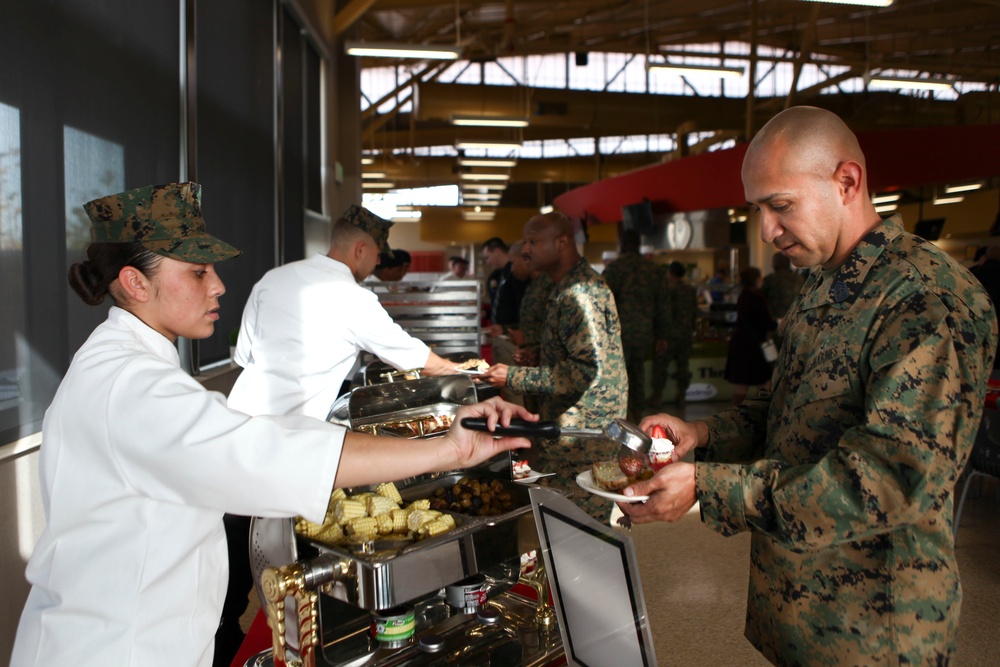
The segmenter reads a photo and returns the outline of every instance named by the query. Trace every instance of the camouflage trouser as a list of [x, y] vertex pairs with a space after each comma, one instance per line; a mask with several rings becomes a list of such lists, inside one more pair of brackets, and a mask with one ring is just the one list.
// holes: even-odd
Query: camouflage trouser
[[677, 397], [684, 396], [691, 382], [690, 359], [693, 347], [692, 343], [671, 343], [665, 353], [658, 353], [654, 356], [652, 378], [652, 391], [654, 395], [661, 395], [668, 379], [668, 372], [671, 362], [676, 363], [676, 369], [673, 376], [677, 385]]
[[576, 476], [581, 472], [590, 470], [594, 462], [613, 458], [617, 455], [618, 444], [605, 439], [591, 439], [562, 438], [555, 440], [533, 441], [533, 448], [540, 449], [537, 470], [541, 472], [557, 473], [553, 476], [540, 480], [540, 484], [567, 492], [568, 498], [595, 519], [605, 524], [609, 522], [614, 503], [610, 500], [587, 492], [576, 484]]

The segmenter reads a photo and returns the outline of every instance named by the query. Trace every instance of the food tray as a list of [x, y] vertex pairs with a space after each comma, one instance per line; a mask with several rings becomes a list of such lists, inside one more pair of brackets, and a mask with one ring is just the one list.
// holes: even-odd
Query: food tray
[[352, 430], [373, 434], [410, 438], [416, 438], [440, 436], [447, 431], [459, 406], [453, 403], [440, 403], [432, 405], [396, 411], [388, 415], [374, 416], [352, 420]]
[[[336, 588], [338, 597], [345, 596], [345, 601], [365, 609], [374, 610], [387, 608], [427, 594], [486, 569], [518, 557], [538, 540], [531, 516], [529, 487], [506, 480], [499, 480], [512, 497], [514, 509], [497, 516], [473, 516], [446, 511], [456, 519], [457, 528], [441, 535], [409, 543], [394, 542], [370, 553], [359, 552], [356, 546], [333, 546], [298, 535], [294, 536], [298, 553], [294, 559], [308, 558], [323, 553], [334, 555], [340, 560], [343, 570], [350, 573], [349, 580]], [[399, 490], [405, 504], [420, 498], [431, 498], [438, 487], [454, 485], [463, 477], [493, 480], [488, 476], [471, 475], [466, 471], [458, 471], [430, 480], [423, 480]], [[366, 489], [348, 489], [348, 495], [354, 495]]]

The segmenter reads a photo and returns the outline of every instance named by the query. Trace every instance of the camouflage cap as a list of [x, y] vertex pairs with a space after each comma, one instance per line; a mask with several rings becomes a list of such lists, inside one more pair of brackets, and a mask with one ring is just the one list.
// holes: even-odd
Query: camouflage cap
[[356, 205], [351, 205], [341, 216], [341, 218], [371, 235], [382, 252], [386, 253], [389, 257], [393, 257], [393, 253], [387, 242], [389, 230], [393, 223], [378, 216], [363, 207]]
[[154, 253], [181, 261], [193, 263], [213, 263], [238, 256], [241, 251], [206, 232], [200, 205], [201, 185], [187, 182], [143, 187], [90, 201], [83, 206], [91, 221], [91, 241], [97, 243], [119, 243], [138, 242]]

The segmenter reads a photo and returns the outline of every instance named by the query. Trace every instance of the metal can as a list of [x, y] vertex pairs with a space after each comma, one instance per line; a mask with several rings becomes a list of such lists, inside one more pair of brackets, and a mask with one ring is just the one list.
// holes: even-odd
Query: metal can
[[486, 578], [484, 574], [476, 574], [466, 579], [446, 587], [445, 591], [446, 599], [449, 605], [461, 613], [474, 613], [487, 601]]
[[407, 605], [401, 605], [389, 609], [373, 612], [370, 632], [373, 639], [377, 640], [383, 648], [400, 648], [411, 642], [415, 632], [415, 616], [414, 609]]

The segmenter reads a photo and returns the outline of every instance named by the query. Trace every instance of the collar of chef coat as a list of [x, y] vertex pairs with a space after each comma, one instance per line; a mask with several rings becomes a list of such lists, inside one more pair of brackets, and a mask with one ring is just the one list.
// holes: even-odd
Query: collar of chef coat
[[859, 293], [870, 270], [885, 249], [899, 236], [904, 233], [900, 216], [896, 215], [883, 221], [867, 234], [863, 238], [844, 262], [837, 267], [829, 270], [819, 270], [811, 278], [812, 284], [803, 288], [803, 299], [800, 305], [800, 309], [828, 306], [841, 309], [850, 308]]
[[132, 313], [117, 306], [112, 306], [108, 315], [109, 322], [117, 326], [133, 331], [149, 351], [157, 356], [169, 361], [175, 365], [179, 366], [179, 357], [178, 352], [174, 344], [161, 334], [146, 324]]

